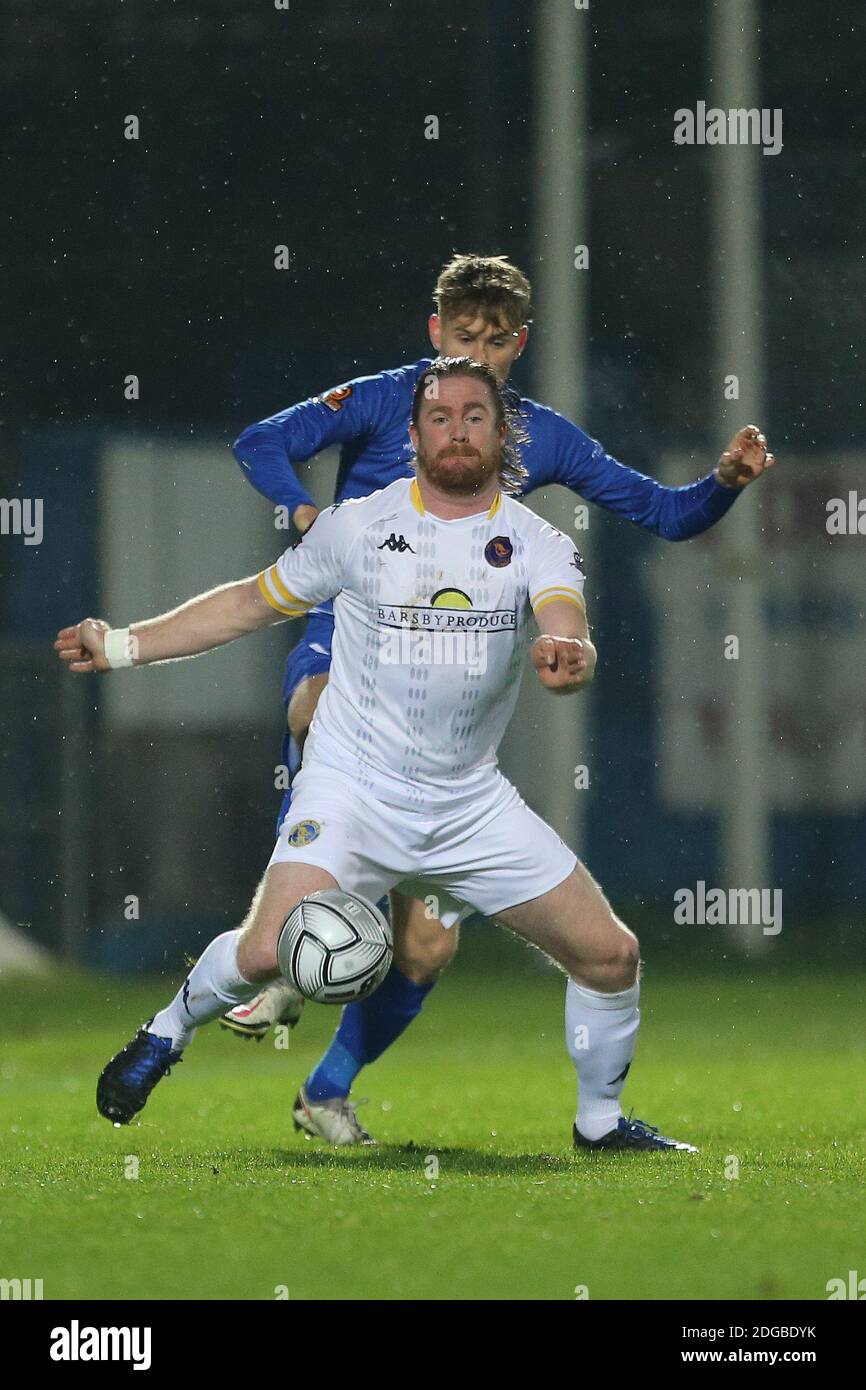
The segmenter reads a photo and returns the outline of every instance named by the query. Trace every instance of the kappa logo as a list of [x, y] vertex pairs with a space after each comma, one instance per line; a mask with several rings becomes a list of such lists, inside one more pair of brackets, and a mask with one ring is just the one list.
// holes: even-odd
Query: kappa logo
[[573, 567], [580, 572], [584, 574], [584, 563], [583, 558], [578, 550], [575, 548], [573, 556], [569, 563]]
[[628, 1062], [622, 1072], [615, 1078], [606, 1084], [610, 1085], [614, 1085], [625, 1081], [630, 1070], [631, 1062]]
[[342, 386], [333, 389], [319, 398], [321, 403], [328, 407], [331, 411], [335, 413], [342, 409], [346, 402], [354, 392], [352, 386]]
[[376, 548], [380, 550], [385, 548], [389, 549], [392, 553], [403, 553], [407, 550], [414, 554], [416, 553], [410, 543], [407, 542], [402, 534], [398, 537], [392, 532], [386, 540]]

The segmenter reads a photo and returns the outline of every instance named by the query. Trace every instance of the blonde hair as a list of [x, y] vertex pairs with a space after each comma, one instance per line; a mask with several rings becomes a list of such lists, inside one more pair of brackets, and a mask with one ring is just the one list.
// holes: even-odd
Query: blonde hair
[[472, 311], [479, 312], [489, 321], [515, 332], [531, 320], [531, 286], [526, 276], [504, 256], [481, 256], [473, 254], [456, 254], [443, 268], [437, 280], [433, 296], [439, 315], [451, 319]]

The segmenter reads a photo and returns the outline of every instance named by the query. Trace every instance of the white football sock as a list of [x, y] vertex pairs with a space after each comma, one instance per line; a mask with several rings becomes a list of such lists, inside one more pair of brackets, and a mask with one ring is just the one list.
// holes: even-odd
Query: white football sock
[[634, 1052], [640, 1017], [638, 1007], [639, 983], [619, 993], [603, 994], [568, 980], [566, 994], [566, 1043], [578, 1074], [578, 1106], [576, 1122], [581, 1135], [590, 1140], [599, 1139], [614, 1128], [622, 1112], [619, 1099]]
[[147, 1031], [172, 1039], [173, 1050], [183, 1050], [191, 1041], [196, 1028], [221, 1016], [237, 1004], [248, 1002], [262, 989], [262, 983], [250, 983], [241, 974], [237, 965], [237, 953], [241, 932], [239, 928], [216, 937], [204, 950], [169, 1006], [156, 1014]]

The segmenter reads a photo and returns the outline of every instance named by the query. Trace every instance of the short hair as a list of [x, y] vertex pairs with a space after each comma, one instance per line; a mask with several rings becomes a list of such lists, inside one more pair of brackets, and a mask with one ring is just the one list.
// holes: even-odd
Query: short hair
[[490, 322], [514, 332], [530, 321], [531, 307], [531, 286], [526, 276], [503, 255], [481, 256], [474, 254], [456, 254], [443, 268], [437, 280], [433, 296], [439, 315], [451, 319], [469, 313], [479, 313]]
[[499, 480], [502, 491], [519, 495], [528, 479], [528, 473], [521, 460], [521, 447], [529, 443], [529, 435], [511, 399], [512, 393], [506, 394], [495, 373], [488, 365], [467, 357], [439, 357], [426, 368], [417, 381], [413, 397], [411, 417], [413, 425], [418, 426], [422, 404], [427, 399], [437, 399], [438, 390], [431, 390], [431, 383], [458, 376], [480, 379], [492, 398], [497, 426], [506, 424], [506, 434], [502, 444], [502, 457], [499, 472]]

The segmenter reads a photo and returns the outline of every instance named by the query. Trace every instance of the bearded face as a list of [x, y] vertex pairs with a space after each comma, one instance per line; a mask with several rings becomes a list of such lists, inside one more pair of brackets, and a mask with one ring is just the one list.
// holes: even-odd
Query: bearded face
[[505, 426], [497, 423], [497, 412], [492, 395], [483, 382], [464, 376], [455, 376], [437, 380], [437, 398], [423, 401], [417, 426], [411, 431], [419, 469], [431, 484], [442, 492], [455, 495], [470, 495], [481, 491], [500, 470]]

